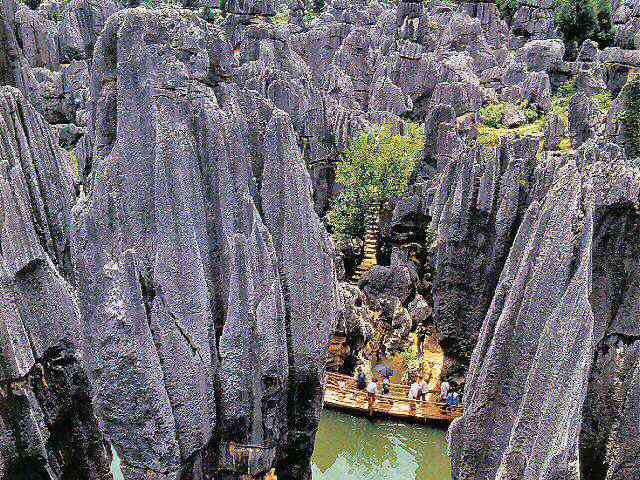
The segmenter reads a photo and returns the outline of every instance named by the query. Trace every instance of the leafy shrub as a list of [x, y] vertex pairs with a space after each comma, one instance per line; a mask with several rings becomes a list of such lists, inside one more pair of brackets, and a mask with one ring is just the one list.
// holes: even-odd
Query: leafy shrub
[[495, 128], [480, 124], [478, 127], [478, 134], [477, 141], [482, 144], [490, 148], [494, 148], [497, 147], [499, 140], [502, 136], [511, 135], [520, 138], [527, 136], [542, 136], [544, 125], [544, 117], [535, 122], [511, 129], [504, 127]]
[[505, 109], [506, 103], [501, 101], [500, 103], [496, 103], [490, 104], [480, 109], [479, 114], [483, 124], [489, 127], [494, 128], [498, 128], [502, 127], [502, 117]]
[[279, 8], [276, 13], [276, 14], [272, 19], [273, 23], [278, 24], [283, 24], [285, 25], [289, 23], [289, 14], [290, 14], [288, 6], [284, 6], [284, 8]]
[[598, 43], [600, 47], [604, 48], [612, 45], [614, 40], [615, 32], [612, 20], [612, 11], [611, 0], [596, 0], [597, 8], [597, 20], [598, 28], [594, 33], [592, 39]]
[[380, 205], [383, 209], [388, 201], [405, 193], [409, 185], [409, 180], [416, 167], [418, 157], [424, 146], [424, 127], [414, 124], [409, 124], [404, 133], [400, 133], [389, 122], [372, 127], [351, 140], [336, 169], [336, 182], [344, 188], [336, 199], [327, 215], [327, 219], [337, 240], [353, 237], [363, 238], [366, 230], [366, 210], [369, 205]]
[[522, 108], [524, 112], [527, 123], [533, 123], [537, 121], [540, 117], [537, 111], [536, 110], [525, 105], [523, 105]]
[[497, 0], [496, 2], [497, 6], [503, 17], [510, 19], [515, 15], [516, 10], [518, 6], [518, 0]]
[[624, 111], [622, 115], [627, 143], [627, 153], [632, 158], [640, 158], [640, 75], [635, 75], [625, 86], [622, 91], [624, 103]]
[[508, 108], [514, 106], [520, 110], [521, 110], [525, 117], [527, 123], [535, 123], [539, 118], [539, 114], [535, 109], [528, 107], [525, 103], [517, 104], [513, 104], [506, 102], [491, 103], [480, 109], [479, 114], [483, 124], [488, 127], [495, 128], [501, 128], [505, 127], [502, 120], [504, 114]]
[[601, 112], [606, 115], [609, 111], [613, 103], [613, 99], [610, 91], [606, 91], [602, 93], [597, 94], [592, 97]]
[[327, 220], [332, 229], [333, 236], [338, 243], [345, 242], [352, 238], [364, 238], [366, 234], [366, 216], [367, 206], [363, 197], [356, 195], [353, 191], [345, 190], [334, 200], [330, 209], [327, 214]]
[[573, 80], [569, 80], [558, 87], [556, 95], [562, 98], [569, 98], [575, 94], [576, 92], [575, 84]]
[[420, 371], [420, 358], [415, 350], [412, 345], [410, 345], [398, 354], [402, 359], [405, 365], [408, 372], [414, 373]]
[[568, 116], [567, 111], [569, 102], [571, 98], [576, 92], [575, 84], [573, 80], [570, 80], [561, 85], [558, 89], [556, 93], [552, 98], [550, 111], [561, 116], [568, 122]]
[[602, 48], [610, 45], [613, 39], [613, 26], [611, 20], [611, 0], [556, 0], [555, 11], [555, 22], [556, 26], [565, 39], [570, 42], [576, 42], [580, 44], [587, 39], [591, 39], [597, 41]]

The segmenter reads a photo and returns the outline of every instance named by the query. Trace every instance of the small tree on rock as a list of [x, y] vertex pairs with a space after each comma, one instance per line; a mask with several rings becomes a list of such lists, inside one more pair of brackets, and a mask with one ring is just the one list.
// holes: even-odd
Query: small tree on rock
[[624, 109], [622, 117], [626, 139], [626, 147], [627, 153], [630, 158], [640, 158], [640, 74], [635, 74], [627, 83], [621, 92], [624, 102]]
[[568, 42], [573, 42], [580, 44], [588, 39], [595, 40], [602, 47], [609, 46], [613, 38], [613, 30], [611, 20], [611, 0], [556, 0], [555, 11], [555, 21], [556, 25], [563, 37]]
[[328, 221], [336, 238], [340, 240], [348, 238], [365, 238], [367, 209], [373, 208], [385, 208], [390, 200], [405, 193], [409, 185], [410, 176], [414, 172], [418, 158], [424, 146], [424, 127], [410, 123], [401, 134], [390, 122], [372, 127], [352, 139], [336, 168], [336, 182], [344, 188], [334, 202], [328, 214]]

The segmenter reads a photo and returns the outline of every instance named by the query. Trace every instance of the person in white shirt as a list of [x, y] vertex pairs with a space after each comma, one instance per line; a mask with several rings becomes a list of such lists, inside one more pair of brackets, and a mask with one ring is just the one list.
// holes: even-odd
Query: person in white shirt
[[420, 391], [420, 384], [416, 381], [414, 381], [409, 388], [408, 397], [411, 400], [415, 400], [418, 398]]
[[428, 383], [424, 378], [420, 378], [422, 379], [419, 379], [420, 390], [418, 395], [418, 399], [424, 401], [426, 401], [428, 392]]
[[448, 392], [449, 392], [450, 388], [450, 384], [445, 380], [446, 381], [442, 382], [440, 387], [441, 393], [441, 398], [445, 400], [446, 400]]
[[369, 409], [369, 415], [372, 416], [373, 414], [373, 407], [375, 403], [378, 388], [375, 379], [372, 378], [368, 383], [366, 388], [367, 392], [368, 405]]

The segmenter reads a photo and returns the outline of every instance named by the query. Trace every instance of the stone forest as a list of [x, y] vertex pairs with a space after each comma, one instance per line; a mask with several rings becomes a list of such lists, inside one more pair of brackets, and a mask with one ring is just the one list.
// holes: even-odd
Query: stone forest
[[640, 480], [640, 0], [0, 0], [0, 480]]

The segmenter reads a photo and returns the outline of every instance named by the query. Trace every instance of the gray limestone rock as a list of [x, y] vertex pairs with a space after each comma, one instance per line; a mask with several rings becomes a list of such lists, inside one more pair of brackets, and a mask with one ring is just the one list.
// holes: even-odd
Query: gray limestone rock
[[507, 104], [502, 114], [502, 123], [509, 128], [512, 128], [524, 125], [527, 121], [526, 117], [522, 109], [513, 104]]
[[0, 478], [40, 478], [50, 480], [61, 478], [108, 480], [110, 455], [105, 447], [92, 404], [92, 387], [88, 382], [81, 353], [81, 319], [75, 292], [64, 276], [69, 273], [69, 241], [73, 189], [68, 156], [58, 147], [55, 137], [44, 120], [16, 88], [1, 86], [0, 91], [0, 265], [0, 376], [3, 387], [3, 397], [0, 403], [0, 426], [2, 450]]
[[574, 83], [576, 90], [582, 92], [587, 96], [591, 96], [603, 93], [608, 89], [604, 79], [605, 75], [604, 67], [593, 66], [590, 68], [585, 70], [581, 70], [575, 78]]
[[[266, 101], [226, 84], [213, 89], [208, 78], [218, 54], [212, 48], [219, 33], [194, 16], [173, 10], [119, 12], [110, 18], [96, 46], [94, 62], [99, 68], [92, 77], [91, 121], [96, 149], [88, 195], [76, 209], [74, 261], [76, 278], [92, 280], [78, 283], [84, 321], [85, 346], [93, 384], [99, 385], [96, 403], [104, 428], [132, 478], [148, 469], [171, 476], [194, 475], [212, 468], [240, 475], [229, 455], [228, 442], [262, 447], [250, 467], [263, 471], [277, 462], [282, 478], [301, 478], [307, 474], [320, 409], [324, 368], [329, 339], [339, 309], [332, 246], [312, 207], [310, 181], [288, 116]], [[116, 409], [123, 388], [138, 400]], [[170, 48], [157, 53], [155, 41], [171, 36]], [[264, 144], [253, 143], [248, 131], [264, 131]], [[141, 65], [137, 59], [149, 57], [158, 59]], [[147, 424], [137, 424], [136, 418], [148, 419]]]
[[380, 302], [382, 298], [389, 297], [396, 297], [401, 303], [405, 303], [412, 296], [413, 292], [412, 272], [407, 267], [399, 265], [395, 265], [390, 267], [379, 266], [375, 266], [364, 275], [360, 281], [358, 286], [362, 290], [372, 303]]
[[45, 18], [37, 12], [32, 10], [25, 5], [20, 5], [15, 14], [16, 37], [21, 47], [22, 53], [32, 67], [46, 67], [52, 70], [58, 70], [60, 65], [57, 41], [57, 28], [54, 22]]
[[[635, 311], [637, 300], [631, 300], [635, 290], [635, 260], [629, 260], [630, 244], [618, 241], [637, 228], [634, 220], [640, 174], [620, 161], [595, 161], [586, 169], [574, 161], [565, 159], [557, 169], [551, 162], [551, 183], [533, 185], [534, 198], [521, 222], [474, 352], [465, 390], [465, 415], [453, 423], [449, 431], [454, 474], [463, 479], [513, 478], [526, 479], [555, 478], [623, 478], [637, 468], [633, 455], [639, 448], [631, 432], [637, 428], [637, 422], [629, 418], [637, 386], [635, 372], [637, 361], [635, 322], [627, 321], [629, 312]], [[618, 336], [623, 330], [629, 336], [623, 344]], [[537, 435], [529, 435], [534, 424]], [[625, 305], [619, 311], [615, 304]]]
[[544, 131], [544, 141], [543, 145], [546, 150], [557, 150], [561, 141], [567, 136], [567, 126], [563, 118], [557, 114], [553, 114], [548, 116]]
[[565, 48], [562, 42], [558, 40], [532, 40], [519, 49], [516, 56], [516, 60], [524, 62], [531, 71], [538, 71], [548, 70], [562, 62], [564, 56]]
[[595, 124], [597, 111], [597, 107], [594, 101], [582, 92], [578, 92], [570, 99], [568, 109], [569, 130], [572, 143], [576, 148], [595, 135]]
[[63, 14], [59, 27], [59, 33], [60, 55], [66, 64], [74, 60], [91, 60], [93, 53], [93, 49], [97, 38], [103, 29], [108, 17], [116, 12], [119, 8], [114, 0], [97, 1], [93, 0], [72, 0]]
[[529, 107], [535, 108], [539, 111], [548, 111], [551, 107], [551, 86], [549, 76], [546, 72], [531, 72], [522, 83], [522, 101], [526, 103]]
[[[620, 99], [615, 101], [605, 121], [591, 96], [608, 88], [615, 96], [639, 61], [634, 45], [640, 11], [633, 0], [613, 1], [617, 46], [600, 51], [592, 41], [583, 43], [577, 62], [563, 61], [564, 47], [553, 27], [553, 1], [518, 0], [509, 32], [493, 1], [463, 1], [456, 10], [439, 2], [328, 2], [326, 14], [303, 22], [301, 2], [290, 3], [296, 25], [278, 25], [272, 0], [226, 1], [225, 15], [200, 18], [200, 0], [176, 2], [190, 10], [167, 8], [155, 1], [134, 10], [118, 11], [141, 1], [0, 1], [0, 82], [17, 88], [0, 87], [0, 237], [1, 355], [0, 376], [10, 384], [10, 402], [0, 408], [0, 478], [15, 478], [17, 464], [28, 458], [33, 478], [84, 478], [104, 480], [111, 447], [122, 458], [125, 480], [142, 480], [150, 471], [162, 479], [238, 478], [244, 474], [260, 475], [274, 465], [283, 479], [310, 479], [310, 459], [321, 406], [324, 373], [334, 324], [349, 350], [341, 361], [344, 369], [374, 336], [367, 306], [381, 309], [388, 332], [378, 343], [399, 350], [411, 330], [429, 326], [445, 351], [445, 377], [461, 385], [478, 340], [467, 384], [467, 414], [451, 428], [454, 471], [462, 480], [577, 478], [579, 457], [583, 480], [628, 479], [637, 473], [638, 392], [636, 242], [638, 175], [625, 153]], [[425, 124], [425, 151], [407, 197], [397, 199], [393, 217], [384, 228], [385, 263], [363, 277], [361, 288], [337, 284], [334, 263], [338, 256], [318, 217], [336, 196], [335, 165], [352, 138], [370, 125], [388, 120], [401, 129], [401, 117]], [[475, 112], [501, 98], [546, 113], [551, 107], [551, 91], [573, 77], [578, 93], [569, 103], [569, 135], [575, 151], [557, 152], [568, 131], [560, 115], [548, 115], [541, 152], [538, 137], [501, 137], [496, 149], [476, 145]], [[54, 438], [50, 428], [66, 418], [73, 424], [70, 440]], [[502, 119], [513, 128], [526, 122], [519, 108]], [[34, 421], [17, 425], [6, 405]], [[48, 454], [51, 447], [64, 451], [62, 457]], [[70, 157], [57, 144], [74, 149]], [[540, 385], [551, 385], [546, 399]]]
[[578, 55], [577, 60], [581, 62], [593, 62], [599, 60], [599, 48], [597, 42], [590, 40], [585, 40], [581, 47]]
[[457, 116], [470, 112], [476, 112], [482, 107], [483, 101], [483, 96], [479, 86], [473, 84], [458, 82], [449, 83], [446, 82], [437, 84], [432, 97], [432, 105], [450, 105], [455, 111]]
[[[578, 169], [567, 167], [564, 174], [565, 180], [548, 193], [543, 203], [532, 203], [520, 227], [501, 277], [492, 306], [485, 319], [478, 345], [475, 349], [465, 391], [466, 415], [454, 422], [449, 431], [453, 471], [461, 479], [515, 478], [530, 479], [561, 477], [578, 479], [577, 446], [581, 407], [586, 394], [587, 374], [593, 353], [592, 343], [579, 340], [593, 335], [594, 318], [589, 301], [591, 285], [590, 263], [591, 239], [593, 232], [593, 205], [588, 184], [583, 186]], [[535, 425], [537, 435], [531, 435], [531, 426]], [[557, 434], [559, 428], [563, 433], [559, 443]], [[550, 330], [561, 334], [545, 335]]]
[[438, 157], [436, 151], [445, 149], [438, 148], [438, 139], [441, 138], [440, 134], [443, 124], [451, 124], [455, 125], [456, 114], [453, 108], [448, 105], [437, 105], [429, 110], [425, 122], [425, 136], [424, 159], [427, 164], [433, 167], [437, 167], [437, 161]]

